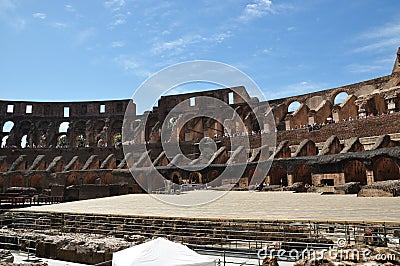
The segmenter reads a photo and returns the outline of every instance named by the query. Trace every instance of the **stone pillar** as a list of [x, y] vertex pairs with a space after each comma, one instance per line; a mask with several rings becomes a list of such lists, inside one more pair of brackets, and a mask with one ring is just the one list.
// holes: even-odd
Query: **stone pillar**
[[291, 125], [290, 120], [286, 120], [285, 123], [285, 127], [287, 131], [290, 130], [291, 130]]
[[345, 174], [343, 173], [338, 173], [337, 183], [335, 185], [341, 184], [345, 184]]
[[294, 179], [293, 174], [287, 174], [287, 181], [289, 186], [292, 185], [293, 185], [293, 181]]
[[313, 125], [315, 122], [315, 117], [313, 116], [309, 116], [308, 119], [308, 123], [309, 125]]
[[385, 101], [387, 105], [388, 109], [388, 113], [390, 113], [390, 114], [395, 112], [396, 110], [396, 105], [395, 98], [397, 97], [393, 96], [391, 97], [389, 97], [385, 99]]
[[369, 185], [373, 183], [374, 183], [374, 174], [373, 170], [368, 170], [367, 168], [366, 172], [367, 180], [367, 184]]
[[69, 147], [76, 147], [76, 141], [75, 130], [73, 125], [74, 125], [73, 121], [72, 120], [69, 124], [68, 131], [67, 129], [67, 134], [69, 142]]
[[340, 121], [339, 113], [338, 111], [340, 110], [334, 110], [332, 113], [332, 118], [335, 123], [336, 123]]
[[358, 117], [361, 118], [366, 118], [367, 115], [366, 110], [363, 106], [360, 106], [358, 110]]

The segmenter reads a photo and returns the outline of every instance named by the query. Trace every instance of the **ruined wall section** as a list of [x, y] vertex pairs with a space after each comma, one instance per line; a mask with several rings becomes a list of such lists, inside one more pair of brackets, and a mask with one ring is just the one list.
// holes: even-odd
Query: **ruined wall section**
[[127, 104], [130, 100], [117, 100], [113, 101], [83, 102], [62, 102], [58, 103], [40, 102], [16, 101], [0, 101], [0, 137], [2, 147], [19, 148], [23, 146], [32, 148], [79, 147], [88, 147], [99, 146], [104, 147], [113, 145], [115, 135], [121, 132], [122, 122]]

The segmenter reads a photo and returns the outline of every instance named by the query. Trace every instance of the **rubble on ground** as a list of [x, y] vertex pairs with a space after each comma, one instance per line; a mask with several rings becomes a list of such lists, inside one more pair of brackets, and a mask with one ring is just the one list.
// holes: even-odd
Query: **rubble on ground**
[[358, 194], [362, 188], [362, 187], [360, 182], [348, 182], [350, 183], [340, 184], [335, 186], [335, 193], [338, 194]]
[[389, 180], [387, 181], [378, 181], [374, 183], [369, 185], [363, 186], [361, 190], [358, 194], [359, 197], [393, 197], [400, 196], [400, 180]]

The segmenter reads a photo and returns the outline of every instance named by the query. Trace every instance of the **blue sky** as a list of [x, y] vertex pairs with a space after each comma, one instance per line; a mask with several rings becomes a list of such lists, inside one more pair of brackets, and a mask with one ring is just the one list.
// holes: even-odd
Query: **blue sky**
[[172, 64], [190, 60], [212, 60], [232, 65], [250, 76], [260, 86], [267, 99], [272, 99], [335, 87], [390, 74], [400, 42], [400, 0], [302, 0], [228, 0], [222, 1], [200, 0], [196, 1], [110, 0], [102, 1], [0, 0], [0, 83], [1, 99], [14, 100], [57, 101], [119, 99], [130, 98], [138, 86], [150, 75]]

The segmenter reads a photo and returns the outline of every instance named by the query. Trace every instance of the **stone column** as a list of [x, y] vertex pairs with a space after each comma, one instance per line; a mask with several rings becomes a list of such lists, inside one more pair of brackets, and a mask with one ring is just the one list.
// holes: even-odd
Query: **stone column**
[[287, 174], [287, 178], [288, 186], [293, 185], [293, 181], [294, 179], [293, 174]]
[[385, 101], [387, 105], [388, 109], [388, 113], [390, 113], [390, 114], [395, 112], [396, 110], [396, 101], [395, 103], [396, 96], [391, 96], [387, 98], [385, 98]]
[[368, 170], [367, 168], [366, 172], [367, 180], [367, 184], [369, 185], [373, 183], [374, 183], [374, 174], [373, 170]]

